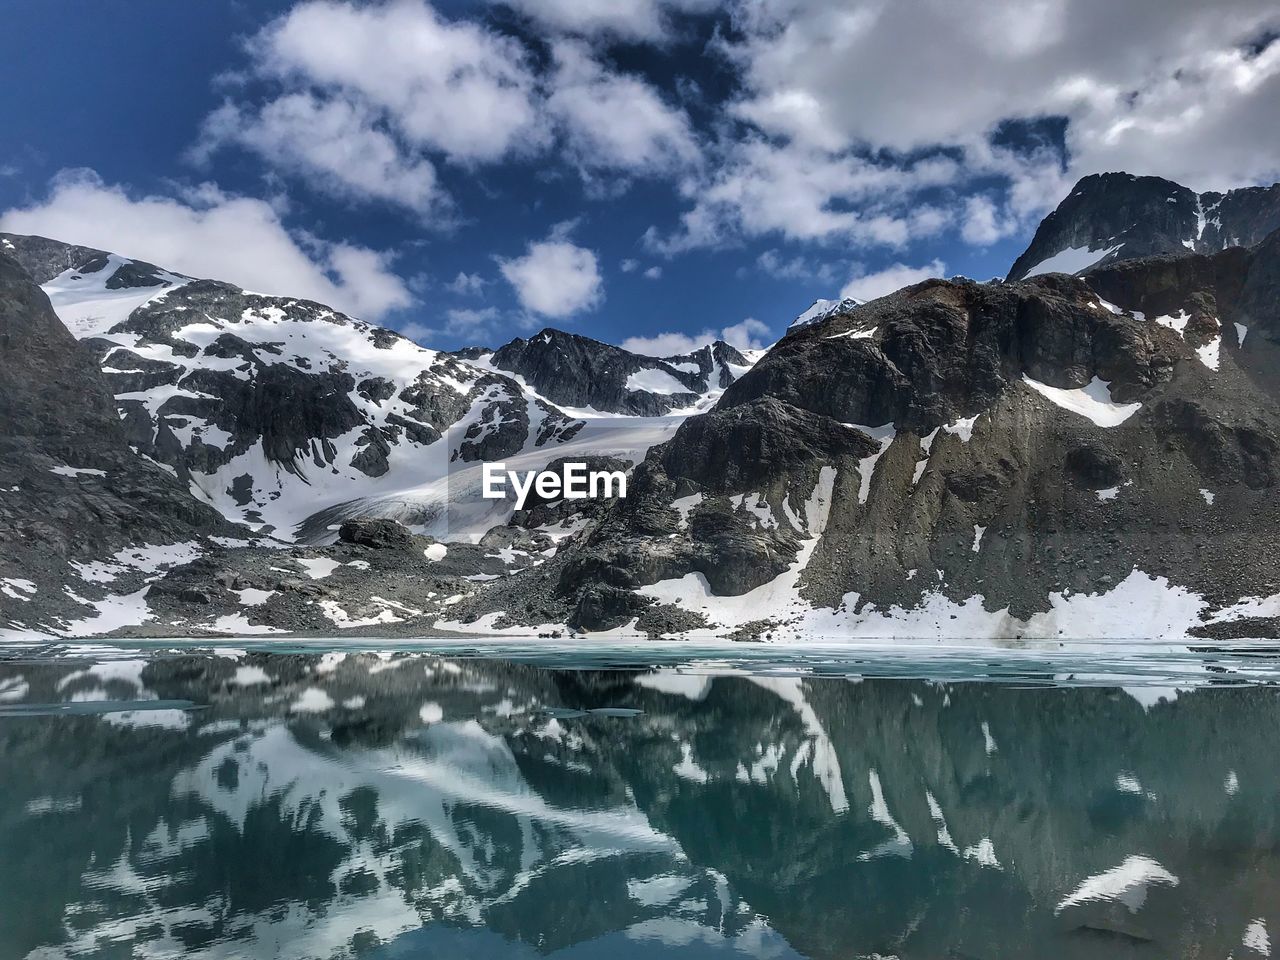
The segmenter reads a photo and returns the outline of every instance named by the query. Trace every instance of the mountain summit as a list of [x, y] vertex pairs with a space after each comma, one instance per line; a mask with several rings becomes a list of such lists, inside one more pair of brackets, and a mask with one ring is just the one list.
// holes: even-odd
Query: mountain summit
[[1212, 253], [1234, 246], [1252, 247], [1280, 226], [1280, 184], [1198, 194], [1174, 182], [1154, 177], [1115, 172], [1084, 177], [1061, 204], [1042, 221], [1026, 251], [1015, 261], [1007, 277], [1012, 281], [1050, 272], [1077, 273], [1100, 264], [1155, 255], [1184, 256], [1191, 253]]

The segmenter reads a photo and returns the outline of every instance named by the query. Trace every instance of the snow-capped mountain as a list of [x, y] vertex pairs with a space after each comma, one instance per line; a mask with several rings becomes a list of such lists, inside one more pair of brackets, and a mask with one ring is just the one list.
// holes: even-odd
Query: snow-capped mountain
[[[482, 464], [502, 460], [511, 470], [535, 470], [571, 458], [627, 470], [696, 410], [707, 409], [752, 360], [720, 342], [683, 357], [647, 358], [586, 338], [546, 331], [538, 343], [517, 342], [511, 350], [441, 353], [313, 302], [252, 293], [219, 281], [194, 279], [118, 255], [37, 237], [2, 235], [0, 248], [12, 286], [8, 367], [36, 375], [8, 379], [5, 487], [0, 499], [0, 629], [28, 627], [64, 634], [99, 633], [138, 623], [226, 631], [257, 629], [242, 608], [293, 629], [371, 628], [436, 614], [481, 584], [544, 557], [581, 522], [538, 504], [528, 533], [499, 534], [499, 552], [472, 544], [512, 520], [513, 503], [481, 497]], [[357, 524], [343, 534], [347, 519], [392, 518], [443, 543], [428, 548]], [[575, 371], [588, 382], [583, 405], [563, 412], [538, 390], [563, 398], [572, 387], [556, 370]], [[312, 550], [279, 551], [280, 542], [329, 543], [347, 537], [324, 557]]]
[[[61, 351], [63, 387], [96, 356], [86, 388], [97, 395], [79, 424], [71, 388], [58, 395], [55, 440], [8, 442], [9, 492], [0, 491], [1, 626], [58, 634], [102, 633], [120, 627], [156, 632], [556, 633], [846, 639], [943, 637], [1028, 642], [1109, 638], [1273, 636], [1280, 632], [1280, 579], [1272, 559], [1280, 541], [1280, 307], [1280, 230], [1251, 245], [1198, 252], [1268, 221], [1274, 191], [1252, 190], [1217, 200], [1222, 232], [1150, 229], [1180, 248], [1139, 257], [1136, 231], [1117, 256], [1077, 277], [1054, 273], [1005, 282], [930, 280], [870, 302], [821, 302], [759, 359], [718, 343], [683, 357], [645, 358], [588, 338], [548, 330], [498, 349], [438, 353], [308, 301], [262, 296], [107, 254], [34, 238], [6, 237], [12, 325], [44, 333], [8, 343], [49, 370], [51, 349]], [[524, 509], [479, 496], [484, 461], [526, 471], [571, 458], [632, 472], [625, 500], [535, 500]], [[1091, 226], [1075, 194], [1042, 225], [1033, 246], [1074, 218], [1081, 236], [1116, 236], [1110, 207]], [[53, 522], [65, 544], [73, 522], [90, 525], [99, 554], [50, 555], [37, 530]], [[103, 499], [124, 477], [146, 477], [144, 506]], [[18, 423], [38, 423], [39, 390], [30, 379], [17, 392]], [[229, 536], [212, 507], [288, 543]], [[51, 478], [77, 481], [75, 513], [58, 512]], [[110, 470], [84, 436], [109, 419]], [[80, 342], [54, 323], [46, 294]]]
[[44, 622], [52, 614], [66, 631], [98, 632], [136, 621], [137, 604], [126, 589], [113, 594], [109, 603], [98, 584], [113, 577], [102, 561], [119, 557], [118, 570], [147, 566], [156, 570], [193, 557], [189, 544], [243, 534], [209, 506], [193, 498], [181, 483], [157, 463], [131, 449], [110, 388], [89, 351], [73, 338], [29, 276], [0, 248], [0, 471], [0, 638], [12, 627]]
[[796, 317], [789, 326], [790, 331], [823, 321], [835, 315], [849, 312], [865, 302], [856, 298], [845, 297], [838, 299], [818, 299], [806, 310]]
[[473, 348], [458, 354], [477, 366], [516, 377], [524, 388], [568, 413], [589, 418], [607, 414], [639, 416], [664, 416], [676, 411], [699, 412], [710, 408], [723, 390], [749, 369], [754, 359], [719, 339], [689, 354], [659, 358], [644, 356], [583, 336], [547, 328], [528, 340], [517, 338], [496, 351]]
[[1161, 178], [1120, 173], [1109, 173], [1082, 178], [1059, 207], [1044, 219], [1027, 250], [1014, 262], [1007, 279], [1017, 280], [1052, 272], [1077, 273], [1106, 262], [1165, 254], [1181, 256], [1191, 253], [1212, 253], [1232, 247], [1252, 247], [1280, 226], [1280, 184], [1198, 194], [1183, 186]]
[[1280, 525], [1274, 490], [1280, 482], [1280, 234], [1278, 230], [1250, 248], [1127, 259], [1095, 267], [1082, 279], [1053, 274], [1010, 283], [931, 280], [792, 330], [704, 416], [690, 418], [637, 469], [631, 494], [549, 562], [458, 606], [457, 617], [491, 630], [511, 623], [511, 598], [533, 596], [559, 620], [587, 628], [737, 637], [1031, 639], [1273, 635], [1280, 626], [1280, 577], [1272, 560]]
[[750, 360], [720, 341], [685, 357], [647, 358], [580, 336], [548, 330], [529, 341], [518, 340], [498, 350], [442, 353], [310, 301], [250, 293], [227, 283], [189, 278], [118, 255], [35, 237], [3, 235], [4, 248], [38, 280], [66, 327], [93, 350], [114, 393], [132, 443], [141, 453], [168, 467], [198, 497], [236, 521], [286, 539], [333, 540], [337, 523], [348, 516], [390, 515], [441, 538], [477, 537], [509, 516], [509, 506], [485, 504], [478, 514], [447, 510], [461, 491], [478, 484], [481, 460], [511, 460], [530, 470], [569, 452], [595, 451], [634, 463], [652, 444], [668, 437], [682, 416], [711, 406], [726, 386], [749, 368]]

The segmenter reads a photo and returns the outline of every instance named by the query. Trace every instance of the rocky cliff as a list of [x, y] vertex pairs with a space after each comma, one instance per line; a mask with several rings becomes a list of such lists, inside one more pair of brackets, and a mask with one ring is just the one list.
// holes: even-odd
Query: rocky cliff
[[1169, 180], [1120, 173], [1086, 176], [1040, 225], [1029, 247], [1014, 263], [1007, 278], [1015, 280], [1047, 272], [1076, 273], [1099, 264], [1150, 256], [1217, 252], [1233, 246], [1251, 247], [1280, 227], [1280, 184], [1198, 194]]
[[143, 544], [165, 544], [236, 532], [233, 526], [208, 505], [196, 500], [170, 472], [131, 446], [110, 389], [90, 350], [74, 339], [55, 314], [46, 296], [13, 259], [0, 251], [0, 460], [0, 631], [31, 609], [56, 607], [72, 620], [96, 617], [92, 602], [63, 587], [76, 568]]
[[632, 494], [556, 560], [481, 598], [494, 611], [516, 590], [556, 599], [568, 622], [595, 629], [622, 626], [749, 636], [1073, 638], [1274, 632], [1280, 582], [1273, 560], [1280, 517], [1273, 494], [1280, 472], [1280, 409], [1277, 405], [1276, 291], [1280, 233], [1251, 249], [1139, 259], [1094, 269], [1085, 280], [1051, 275], [1016, 283], [931, 280], [793, 331], [726, 392], [714, 411], [687, 421], [637, 469]]

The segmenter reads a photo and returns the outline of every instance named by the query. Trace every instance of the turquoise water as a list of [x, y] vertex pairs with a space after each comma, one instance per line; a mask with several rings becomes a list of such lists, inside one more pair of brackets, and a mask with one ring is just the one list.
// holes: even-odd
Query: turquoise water
[[431, 642], [367, 655], [329, 643], [245, 646], [194, 652], [164, 642], [109, 652], [14, 646], [0, 663], [0, 959], [72, 957], [490, 958], [1265, 957], [1280, 926], [1280, 673], [1269, 648], [1149, 645], [1028, 651], [664, 645], [637, 647]]

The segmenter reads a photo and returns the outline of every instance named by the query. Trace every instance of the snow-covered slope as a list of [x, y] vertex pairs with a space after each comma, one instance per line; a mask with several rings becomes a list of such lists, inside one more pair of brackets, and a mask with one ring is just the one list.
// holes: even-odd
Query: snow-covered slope
[[530, 341], [519, 340], [495, 352], [474, 350], [451, 354], [430, 350], [392, 331], [355, 320], [316, 302], [251, 293], [227, 283], [189, 278], [125, 257], [39, 238], [4, 235], [5, 249], [39, 280], [60, 318], [98, 356], [135, 449], [173, 472], [199, 498], [233, 520], [285, 539], [332, 541], [338, 522], [349, 516], [389, 515], [442, 539], [474, 539], [511, 516], [511, 504], [478, 498], [481, 461], [510, 461], [510, 469], [538, 469], [561, 455], [603, 455], [636, 463], [652, 444], [667, 439], [685, 416], [708, 408], [753, 360], [720, 342], [683, 357], [647, 358], [579, 336], [549, 330]]

